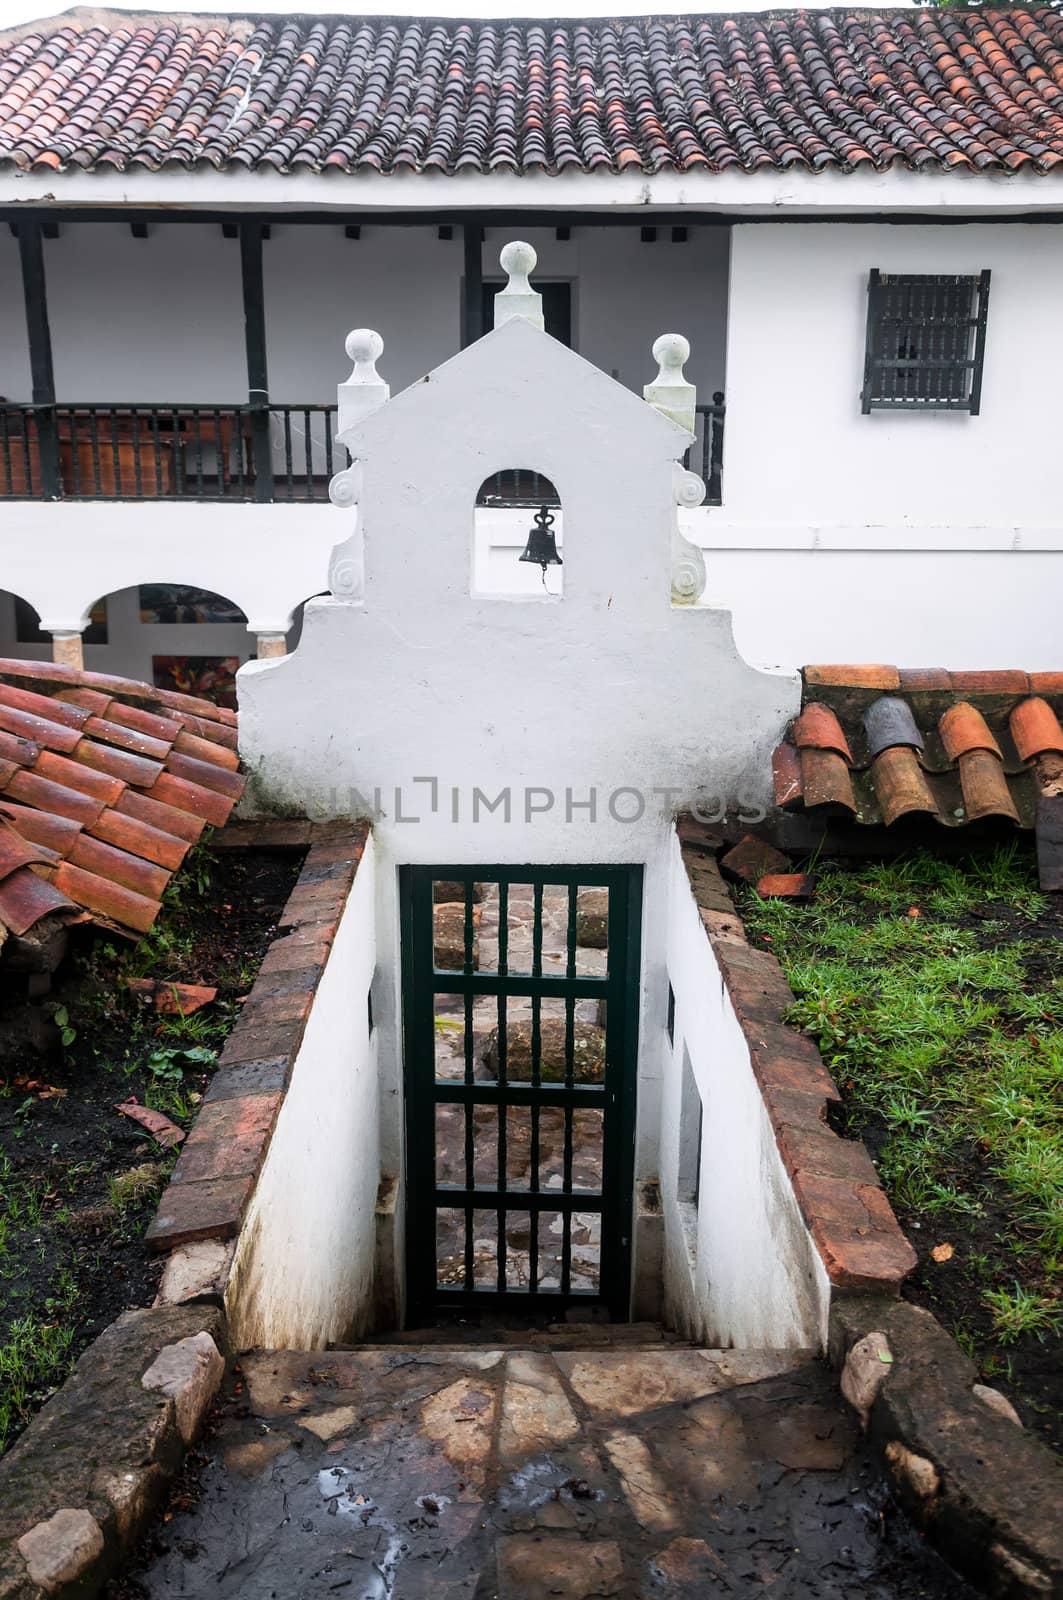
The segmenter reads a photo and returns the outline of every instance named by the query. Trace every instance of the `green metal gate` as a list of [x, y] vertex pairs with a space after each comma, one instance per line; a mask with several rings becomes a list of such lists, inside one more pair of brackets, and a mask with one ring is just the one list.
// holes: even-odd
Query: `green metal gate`
[[642, 869], [638, 867], [465, 866], [401, 868], [406, 1118], [408, 1315], [414, 1324], [445, 1308], [559, 1311], [574, 1305], [602, 1305], [616, 1321], [627, 1318], [629, 1303]]

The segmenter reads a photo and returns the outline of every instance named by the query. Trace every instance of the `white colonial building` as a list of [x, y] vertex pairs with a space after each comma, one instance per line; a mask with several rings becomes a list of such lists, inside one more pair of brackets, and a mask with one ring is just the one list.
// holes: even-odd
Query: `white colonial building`
[[[952, 667], [1054, 666], [1063, 526], [1051, 440], [1063, 367], [1063, 136], [1057, 79], [1063, 20], [1049, 6], [1012, 12], [896, 11], [544, 23], [134, 16], [81, 11], [0, 34], [0, 446], [0, 653], [83, 655], [85, 665], [193, 688], [225, 680], [237, 662], [294, 646], [302, 602], [323, 589], [336, 529], [326, 484], [345, 463], [333, 405], [346, 331], [369, 321], [385, 340], [380, 369], [395, 395], [489, 328], [503, 242], [520, 237], [534, 245], [547, 331], [638, 395], [655, 374], [651, 343], [664, 330], [686, 336], [699, 406], [688, 464], [707, 481], [707, 501], [680, 514], [708, 564], [703, 603], [730, 607], [739, 651], [754, 665], [789, 670], [807, 660], [947, 661]], [[549, 492], [516, 461], [480, 497], [477, 569], [482, 589], [538, 584], [537, 569], [518, 565], [534, 508]]]

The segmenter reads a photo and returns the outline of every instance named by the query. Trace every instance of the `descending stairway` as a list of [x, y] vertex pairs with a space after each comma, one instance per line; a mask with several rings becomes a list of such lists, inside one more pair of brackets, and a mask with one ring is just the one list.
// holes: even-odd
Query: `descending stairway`
[[704, 1350], [680, 1343], [655, 1325], [564, 1324], [537, 1328], [495, 1326], [431, 1329], [328, 1352], [263, 1351], [245, 1357], [202, 1478], [199, 1502], [167, 1523], [163, 1550], [137, 1580], [150, 1600], [302, 1600], [339, 1593], [343, 1600], [686, 1600], [768, 1594], [781, 1600], [959, 1600], [967, 1593], [913, 1544], [883, 1539], [882, 1494], [851, 1417], [824, 1365], [794, 1352]]

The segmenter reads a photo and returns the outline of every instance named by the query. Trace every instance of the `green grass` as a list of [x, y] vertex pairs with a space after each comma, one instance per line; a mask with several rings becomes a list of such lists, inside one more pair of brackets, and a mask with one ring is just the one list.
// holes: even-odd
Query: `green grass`
[[1038, 928], [1051, 903], [1038, 889], [1031, 851], [1009, 846], [962, 862], [942, 861], [928, 852], [852, 869], [820, 864], [816, 900], [808, 905], [761, 900], [750, 890], [742, 903], [748, 929], [771, 945], [797, 996], [790, 1019], [814, 1035], [843, 1094], [851, 1132], [872, 1136], [884, 1185], [912, 1224], [929, 1220], [937, 1238], [1004, 1205], [1009, 1220], [990, 1253], [972, 1254], [970, 1272], [979, 1279], [982, 1303], [1002, 1344], [1029, 1334], [1041, 1338], [1061, 1332], [1060, 1266], [1063, 1254], [1063, 951], [1057, 924]]

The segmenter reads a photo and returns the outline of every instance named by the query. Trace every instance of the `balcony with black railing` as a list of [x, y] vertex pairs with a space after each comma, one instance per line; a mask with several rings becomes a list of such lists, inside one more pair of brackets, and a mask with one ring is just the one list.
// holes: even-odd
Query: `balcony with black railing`
[[[320, 404], [68, 404], [38, 405], [0, 402], [0, 499], [89, 500], [190, 500], [321, 503], [327, 500], [329, 479], [346, 463], [346, 452], [335, 442], [336, 406]], [[715, 393], [711, 405], [697, 406], [696, 438], [685, 463], [706, 482], [708, 505], [721, 505], [724, 408], [722, 393]], [[541, 504], [546, 498], [535, 473], [505, 472], [486, 482], [480, 503], [502, 507]]]
[[20, 405], [0, 401], [0, 498], [84, 500], [150, 499], [325, 502], [330, 478], [346, 461], [346, 454], [335, 442], [335, 405], [166, 404]]

